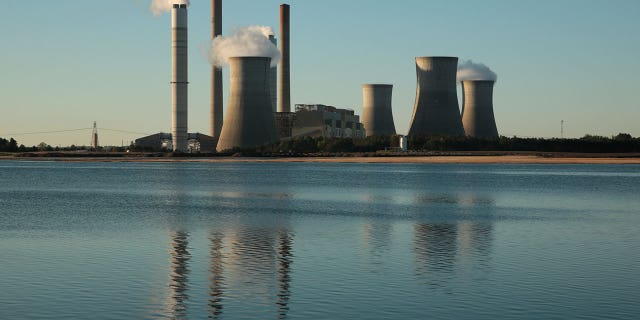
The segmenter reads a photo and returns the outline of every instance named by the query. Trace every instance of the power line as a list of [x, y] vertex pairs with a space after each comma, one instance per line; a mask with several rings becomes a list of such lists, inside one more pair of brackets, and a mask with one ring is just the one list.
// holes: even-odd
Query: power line
[[61, 133], [70, 132], [74, 132], [88, 130], [92, 130], [92, 128], [80, 128], [78, 129], [69, 129], [63, 130], [47, 131], [35, 132], [15, 133], [6, 133], [0, 134], [0, 135], [5, 136], [20, 136], [27, 135], [44, 134]]
[[149, 135], [151, 134], [143, 132], [127, 131], [129, 130], [114, 129], [102, 128], [101, 126], [100, 130], [103, 130], [115, 132], [126, 133], [140, 135]]
[[[0, 133], [0, 136], [22, 136], [26, 135], [47, 134], [73, 132], [93, 130], [93, 128], [80, 128], [76, 129], [67, 129], [61, 130], [45, 131], [33, 132], [11, 133]], [[141, 132], [130, 131], [126, 130], [116, 129], [100, 128], [100, 130], [132, 134], [141, 135], [150, 135], [149, 133]]]

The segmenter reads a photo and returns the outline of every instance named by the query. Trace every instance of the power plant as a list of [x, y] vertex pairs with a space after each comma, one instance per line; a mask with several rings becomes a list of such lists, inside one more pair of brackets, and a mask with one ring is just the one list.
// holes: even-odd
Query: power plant
[[217, 152], [239, 148], [245, 148], [258, 146], [278, 141], [278, 135], [275, 124], [274, 114], [272, 110], [269, 81], [271, 70], [271, 57], [233, 57], [229, 59], [230, 73], [230, 92], [227, 113], [217, 147]]
[[[222, 68], [211, 64], [211, 88], [210, 97], [211, 101], [210, 120], [210, 135], [216, 139], [218, 139], [222, 130], [224, 113], [223, 108], [223, 79]], [[212, 0], [212, 39], [222, 34], [222, 0]]]
[[291, 112], [290, 85], [290, 7], [287, 3], [280, 6], [280, 20], [281, 54], [282, 56], [280, 70], [279, 99], [278, 112]]
[[464, 132], [458, 103], [456, 87], [456, 78], [458, 61], [458, 57], [418, 57], [416, 60], [417, 80], [416, 99], [409, 132], [409, 136], [421, 135], [463, 136]]
[[[188, 132], [188, 2], [182, 1], [171, 6], [172, 25], [172, 121], [171, 134], [160, 133], [137, 139], [135, 143], [151, 150], [168, 148], [178, 152], [223, 151], [238, 148], [250, 148], [279, 141], [279, 137], [320, 136], [338, 138], [362, 138], [366, 136], [395, 135], [396, 131], [393, 117], [392, 102], [393, 84], [366, 84], [362, 85], [363, 103], [362, 122], [353, 110], [321, 105], [296, 105], [296, 112], [291, 111], [290, 70], [290, 4], [280, 4], [280, 50], [275, 36], [268, 27], [258, 27], [268, 39], [267, 48], [262, 40], [230, 36], [218, 38], [222, 33], [222, 0], [212, 0], [211, 27], [212, 48], [218, 45], [221, 51], [212, 54], [210, 101], [210, 136]], [[408, 135], [464, 136], [490, 138], [498, 136], [492, 104], [495, 75], [488, 67], [469, 61], [458, 66], [458, 57], [428, 56], [415, 58], [417, 79], [415, 102]], [[230, 93], [225, 120], [223, 108], [223, 76], [222, 67], [227, 61], [230, 67]], [[463, 85], [463, 109], [461, 114], [456, 91], [457, 75]], [[280, 68], [270, 64], [280, 56]]]
[[387, 84], [363, 84], [363, 111], [362, 122], [366, 131], [366, 136], [391, 135], [395, 135], [396, 133], [392, 111], [392, 97], [393, 85]]
[[172, 122], [172, 129], [171, 127], [173, 151], [184, 152], [188, 151], [188, 136], [187, 132], [188, 128], [188, 17], [186, 4], [174, 4], [171, 10], [172, 18]]
[[495, 138], [499, 137], [494, 115], [493, 106], [493, 90], [495, 81], [487, 80], [467, 80], [462, 82], [463, 100], [462, 118], [465, 132], [467, 136], [478, 138]]

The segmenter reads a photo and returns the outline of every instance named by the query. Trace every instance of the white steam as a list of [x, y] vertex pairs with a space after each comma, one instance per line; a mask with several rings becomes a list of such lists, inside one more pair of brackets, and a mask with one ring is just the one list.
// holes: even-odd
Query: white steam
[[153, 15], [158, 16], [165, 12], [170, 12], [173, 6], [173, 4], [186, 4], [187, 6], [191, 5], [189, 0], [152, 0], [149, 9], [153, 14]]
[[482, 80], [497, 81], [497, 74], [484, 64], [480, 63], [474, 63], [471, 59], [463, 62], [458, 65], [457, 79], [458, 81], [475, 80]]
[[228, 65], [228, 59], [232, 57], [271, 57], [271, 67], [275, 67], [279, 62], [281, 57], [280, 52], [276, 46], [269, 40], [268, 36], [273, 35], [273, 31], [270, 27], [256, 26], [250, 26], [236, 29], [231, 35], [225, 36], [219, 36], [214, 39], [211, 44], [211, 48], [209, 58], [211, 64], [221, 68]]
[[268, 26], [249, 26], [244, 29], [246, 29], [251, 32], [258, 32], [262, 33], [265, 37], [269, 38], [269, 36], [271, 36], [275, 35], [275, 34], [272, 28]]

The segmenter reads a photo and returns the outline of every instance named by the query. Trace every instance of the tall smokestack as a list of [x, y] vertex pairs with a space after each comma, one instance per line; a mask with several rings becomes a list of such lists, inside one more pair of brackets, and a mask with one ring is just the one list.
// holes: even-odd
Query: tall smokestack
[[[270, 78], [269, 83], [270, 81], [270, 90], [272, 106], [272, 110], [274, 113], [277, 112], [278, 105], [277, 101], [278, 101], [277, 97], [278, 93], [278, 88], [277, 84], [278, 80], [278, 73], [277, 65], [273, 65], [271, 69]], [[273, 34], [269, 35], [269, 39], [277, 48], [277, 40]]]
[[495, 138], [499, 137], [494, 115], [493, 106], [493, 90], [495, 81], [487, 80], [467, 80], [462, 82], [463, 102], [462, 118], [465, 132], [467, 136], [479, 138]]
[[[210, 131], [210, 135], [215, 138], [219, 138], [223, 123], [223, 89], [222, 68], [219, 67], [212, 64], [211, 69], [211, 98]], [[222, 0], [212, 0], [212, 39], [214, 39], [222, 34]]]
[[454, 136], [463, 136], [464, 132], [457, 98], [456, 79], [458, 57], [416, 57], [417, 83], [416, 97], [409, 135], [431, 135]]
[[281, 52], [282, 58], [280, 70], [279, 101], [278, 112], [290, 112], [291, 108], [290, 93], [290, 7], [287, 3], [280, 6], [280, 30]]
[[173, 150], [179, 152], [187, 152], [188, 111], [188, 23], [187, 4], [174, 4], [171, 11], [172, 15], [172, 116], [172, 136]]
[[363, 84], [363, 111], [362, 122], [365, 128], [367, 136], [392, 135], [396, 134], [392, 111], [392, 97], [393, 85], [387, 84]]
[[258, 146], [278, 141], [278, 135], [275, 125], [275, 119], [271, 104], [269, 88], [269, 81], [271, 57], [233, 57], [228, 59], [230, 70], [230, 91], [227, 114], [217, 147], [218, 152], [237, 148], [246, 148]]

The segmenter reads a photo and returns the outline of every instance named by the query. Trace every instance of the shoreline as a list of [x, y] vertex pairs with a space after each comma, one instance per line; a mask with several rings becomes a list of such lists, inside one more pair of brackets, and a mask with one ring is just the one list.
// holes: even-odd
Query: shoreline
[[155, 157], [138, 155], [100, 156], [83, 155], [79, 156], [53, 156], [41, 155], [28, 157], [24, 156], [0, 155], [0, 161], [7, 161], [96, 162], [122, 162], [145, 163], [176, 163], [180, 162], [195, 163], [338, 163], [403, 164], [526, 164], [640, 164], [640, 155], [636, 154], [580, 154], [560, 153], [556, 154], [538, 153], [488, 154], [450, 153], [442, 154], [437, 153], [426, 155], [384, 156], [353, 156], [349, 155], [335, 156], [271, 157], [236, 157], [232, 156], [218, 157]]

